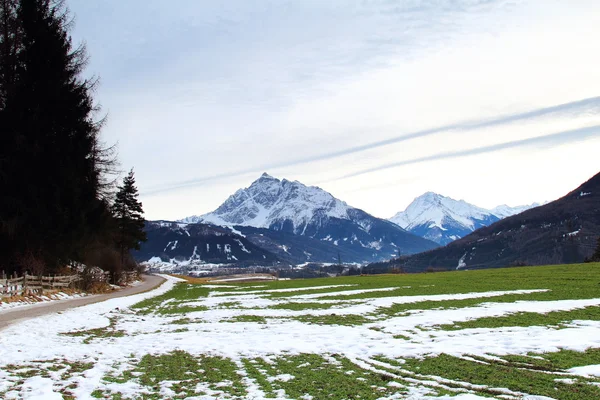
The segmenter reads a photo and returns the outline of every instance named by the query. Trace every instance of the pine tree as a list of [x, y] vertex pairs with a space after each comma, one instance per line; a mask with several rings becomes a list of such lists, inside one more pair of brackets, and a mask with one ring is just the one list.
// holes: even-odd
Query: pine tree
[[600, 237], [599, 237], [597, 242], [597, 246], [594, 253], [589, 261], [600, 262]]
[[125, 258], [131, 249], [140, 250], [140, 243], [146, 241], [146, 232], [144, 231], [145, 221], [143, 215], [142, 203], [138, 199], [138, 191], [135, 185], [135, 180], [133, 168], [123, 180], [123, 184], [118, 189], [113, 207], [113, 214], [116, 221], [117, 228], [116, 243], [121, 255], [121, 265], [125, 264]]
[[4, 192], [0, 199], [0, 243], [8, 249], [2, 253], [4, 264], [18, 265], [20, 257], [39, 258], [51, 269], [81, 257], [86, 248], [98, 235], [107, 211], [107, 203], [101, 194], [103, 167], [101, 161], [106, 161], [104, 150], [98, 145], [100, 124], [93, 119], [97, 111], [91, 95], [96, 82], [80, 77], [87, 60], [84, 47], [74, 48], [68, 32], [71, 21], [62, 0], [0, 0], [1, 21], [0, 27], [8, 29], [6, 34], [0, 33], [0, 52], [10, 55], [9, 59], [2, 58], [0, 69], [0, 136], [0, 186]]

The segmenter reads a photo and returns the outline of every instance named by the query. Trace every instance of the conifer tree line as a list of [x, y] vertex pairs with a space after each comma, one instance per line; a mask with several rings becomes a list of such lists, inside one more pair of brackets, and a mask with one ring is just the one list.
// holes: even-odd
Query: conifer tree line
[[115, 148], [102, 144], [100, 133], [103, 122], [92, 96], [98, 80], [82, 77], [87, 61], [85, 46], [73, 46], [69, 31], [73, 21], [63, 0], [0, 0], [0, 269], [8, 272], [55, 273], [68, 264], [79, 263], [98, 266], [113, 271], [115, 280], [119, 271], [134, 265], [128, 251], [144, 240], [142, 208], [138, 201], [133, 171], [128, 175], [115, 198], [115, 176], [118, 171]]

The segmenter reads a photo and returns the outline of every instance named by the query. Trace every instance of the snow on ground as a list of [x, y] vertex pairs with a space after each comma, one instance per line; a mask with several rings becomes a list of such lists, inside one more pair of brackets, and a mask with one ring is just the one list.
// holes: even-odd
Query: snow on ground
[[600, 365], [587, 365], [589, 366], [576, 367], [569, 369], [569, 372], [575, 374], [575, 375], [588, 376], [600, 376]]
[[27, 308], [46, 305], [50, 302], [54, 302], [78, 298], [86, 296], [86, 294], [78, 293], [72, 294], [68, 294], [63, 292], [59, 292], [54, 294], [48, 295], [44, 295], [36, 296], [30, 299], [26, 298], [25, 300], [12, 302], [0, 302], [0, 313], [7, 310], [11, 310], [18, 309]]
[[[545, 290], [519, 290], [437, 295], [401, 296], [367, 298], [368, 295], [404, 289], [400, 287], [340, 291], [341, 285], [293, 289], [254, 290], [247, 292], [221, 292], [237, 286], [205, 285], [212, 292], [208, 297], [181, 302], [175, 306], [204, 307], [184, 314], [139, 314], [128, 308], [142, 300], [168, 293], [180, 279], [164, 276], [167, 280], [162, 286], [147, 293], [115, 299], [25, 321], [11, 326], [0, 333], [0, 394], [4, 392], [15, 398], [38, 399], [60, 398], [53, 390], [52, 380], [46, 377], [29, 377], [21, 387], [18, 395], [10, 391], [9, 374], [2, 368], [8, 364], [23, 364], [37, 360], [65, 360], [69, 362], [92, 362], [94, 366], [77, 379], [77, 387], [71, 391], [79, 399], [91, 399], [92, 392], [98, 388], [111, 388], [102, 378], [126, 364], [131, 357], [138, 359], [148, 354], [165, 354], [178, 349], [189, 353], [226, 357], [240, 365], [243, 358], [268, 358], [274, 355], [331, 354], [341, 355], [364, 368], [379, 371], [373, 364], [363, 362], [382, 355], [392, 359], [442, 354], [480, 356], [551, 352], [563, 349], [583, 351], [590, 347], [600, 347], [600, 321], [575, 321], [560, 329], [544, 326], [468, 329], [448, 331], [424, 328], [485, 317], [497, 317], [519, 312], [546, 313], [552, 311], [565, 311], [600, 305], [600, 299], [543, 301], [485, 302], [475, 306], [456, 309], [435, 309], [413, 310], [402, 315], [383, 318], [375, 314], [379, 308], [428, 301], [448, 301], [539, 293]], [[308, 323], [297, 318], [309, 316], [370, 316], [373, 322], [348, 326]], [[99, 337], [84, 344], [81, 336], [69, 336], [64, 333], [107, 327], [112, 324], [125, 335], [121, 336]], [[271, 307], [286, 304], [301, 304], [306, 300], [334, 306], [326, 309], [285, 309]], [[600, 374], [600, 365], [574, 368], [571, 373], [584, 376]], [[416, 385], [409, 393], [386, 398], [428, 399], [428, 392], [420, 392]], [[228, 321], [233, 318], [247, 315], [265, 318], [264, 323]], [[471, 393], [458, 394], [454, 397], [434, 397], [440, 399], [472, 400], [481, 398]], [[366, 295], [367, 297], [348, 300], [331, 300], [327, 298], [340, 295]], [[130, 395], [140, 389], [139, 384], [132, 381], [118, 390], [129, 390]], [[332, 290], [324, 293], [298, 294], [293, 292], [311, 289]], [[285, 382], [294, 378], [290, 374], [279, 374], [272, 379]], [[261, 398], [259, 389], [255, 388], [251, 398]], [[241, 303], [241, 307], [231, 308], [226, 305], [232, 302]], [[267, 298], [269, 294], [290, 294], [283, 297]], [[172, 324], [183, 317], [190, 321]], [[164, 301], [162, 306], [173, 303], [172, 299]], [[509, 399], [517, 396], [508, 392]]]

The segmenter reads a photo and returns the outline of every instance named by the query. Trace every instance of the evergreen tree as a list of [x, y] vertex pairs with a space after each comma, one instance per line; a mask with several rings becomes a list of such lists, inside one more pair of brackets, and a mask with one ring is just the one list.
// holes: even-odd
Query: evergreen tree
[[599, 237], [597, 242], [597, 246], [593, 255], [592, 256], [590, 260], [596, 262], [600, 262], [600, 237]]
[[96, 82], [80, 77], [87, 60], [84, 47], [74, 48], [68, 32], [71, 22], [62, 0], [0, 0], [0, 26], [6, 33], [0, 32], [0, 50], [2, 57], [0, 68], [0, 186], [4, 189], [0, 199], [0, 243], [5, 246], [0, 263], [19, 266], [21, 258], [37, 258], [51, 269], [81, 257], [89, 243], [96, 240], [108, 212], [108, 204], [101, 194], [106, 150], [99, 147], [99, 134], [100, 124], [94, 121], [96, 109], [91, 95]]
[[138, 199], [138, 191], [135, 185], [135, 180], [133, 168], [123, 180], [123, 184], [118, 189], [113, 207], [112, 208], [117, 227], [116, 243], [121, 255], [121, 265], [125, 264], [125, 256], [133, 249], [140, 250], [140, 243], [147, 240], [145, 230], [144, 232], [145, 221], [143, 215], [142, 203]]

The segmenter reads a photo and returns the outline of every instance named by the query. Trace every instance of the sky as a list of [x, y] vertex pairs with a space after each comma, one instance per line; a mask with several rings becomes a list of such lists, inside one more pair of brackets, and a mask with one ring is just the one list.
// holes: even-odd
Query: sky
[[600, 171], [600, 0], [356, 0], [230, 0], [216, 1], [180, 0], [173, 2], [150, 0], [67, 0], [76, 22], [71, 33], [75, 43], [85, 42], [91, 60], [85, 73], [101, 78], [95, 97], [108, 121], [101, 135], [107, 144], [117, 143], [122, 171], [134, 168], [147, 219], [174, 219], [211, 212], [238, 189], [249, 185], [263, 173], [323, 188], [349, 204], [382, 218], [389, 218], [427, 190], [489, 208], [505, 203], [512, 206], [553, 200], [569, 192]]

